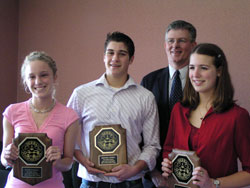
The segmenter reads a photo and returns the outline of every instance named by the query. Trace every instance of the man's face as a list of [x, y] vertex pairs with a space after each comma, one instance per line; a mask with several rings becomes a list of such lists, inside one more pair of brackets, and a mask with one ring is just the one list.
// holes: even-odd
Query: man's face
[[191, 42], [191, 37], [189, 31], [184, 29], [179, 29], [175, 30], [171, 29], [167, 34], [167, 38], [165, 42], [165, 49], [168, 59], [169, 64], [176, 69], [179, 69], [187, 65], [188, 65], [189, 61], [190, 54], [192, 49], [196, 44], [196, 42]]
[[129, 55], [127, 47], [125, 46], [123, 42], [119, 42], [111, 41], [107, 46], [106, 51], [104, 55], [104, 60], [106, 71], [106, 76], [110, 76], [118, 78], [121, 78], [127, 76], [128, 72], [128, 68], [129, 66], [133, 61], [133, 57], [129, 58]]

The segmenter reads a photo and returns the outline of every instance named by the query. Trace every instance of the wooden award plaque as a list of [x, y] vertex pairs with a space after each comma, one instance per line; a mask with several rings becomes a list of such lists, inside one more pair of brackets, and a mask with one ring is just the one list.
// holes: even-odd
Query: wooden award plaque
[[31, 185], [34, 185], [39, 183], [52, 177], [52, 162], [46, 162], [46, 151], [48, 147], [52, 145], [52, 139], [48, 138], [46, 133], [19, 133], [18, 137], [14, 139], [14, 143], [17, 148], [18, 148], [19, 152], [19, 156], [17, 160], [15, 161], [13, 169], [14, 173], [14, 177], [15, 177]]
[[199, 158], [194, 151], [190, 151], [175, 149], [173, 149], [172, 153], [169, 154], [169, 158], [172, 162], [172, 174], [168, 179], [169, 187], [174, 188], [198, 188], [199, 186], [193, 184], [191, 179], [192, 177], [192, 173], [195, 167], [199, 166], [200, 164], [200, 160]]
[[100, 125], [102, 126], [97, 126], [89, 133], [90, 141], [90, 161], [91, 161], [95, 164], [95, 168], [108, 172], [110, 172], [112, 168], [121, 164], [126, 164], [127, 162], [127, 158], [126, 137], [126, 129], [122, 128], [121, 125]]

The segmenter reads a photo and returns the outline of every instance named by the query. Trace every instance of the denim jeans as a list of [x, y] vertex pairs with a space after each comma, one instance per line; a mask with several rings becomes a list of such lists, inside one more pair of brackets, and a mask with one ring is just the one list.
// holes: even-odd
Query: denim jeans
[[133, 181], [126, 181], [119, 183], [114, 183], [98, 182], [90, 182], [86, 180], [82, 179], [82, 183], [80, 187], [81, 188], [143, 188], [143, 185], [141, 181], [136, 182], [136, 183]]
[[151, 181], [153, 180], [145, 179], [144, 177], [143, 182], [143, 184], [144, 188], [155, 188], [155, 186], [153, 182]]

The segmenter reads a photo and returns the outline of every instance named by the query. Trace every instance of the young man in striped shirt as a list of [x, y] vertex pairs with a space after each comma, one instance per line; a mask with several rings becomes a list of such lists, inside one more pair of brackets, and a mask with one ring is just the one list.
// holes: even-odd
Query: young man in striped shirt
[[[87, 187], [99, 187], [103, 188], [108, 187], [143, 188], [142, 182], [142, 178], [147, 170], [152, 170], [155, 166], [157, 157], [161, 148], [159, 142], [159, 123], [157, 107], [154, 96], [151, 92], [136, 83], [128, 73], [129, 66], [134, 62], [134, 44], [130, 37], [120, 32], [114, 32], [107, 35], [104, 47], [104, 62], [106, 71], [99, 79], [86, 84], [81, 85], [74, 90], [72, 95], [69, 100], [68, 105], [74, 109], [79, 114], [81, 121], [81, 150], [78, 146], [75, 151], [75, 158], [80, 162], [78, 174], [82, 179], [82, 188]], [[110, 125], [112, 124], [119, 124], [126, 129], [128, 164], [122, 164], [113, 168], [111, 172], [107, 173], [96, 168], [93, 163], [89, 160], [90, 152], [89, 133], [95, 126], [102, 125]], [[140, 147], [142, 140], [144, 145]]]

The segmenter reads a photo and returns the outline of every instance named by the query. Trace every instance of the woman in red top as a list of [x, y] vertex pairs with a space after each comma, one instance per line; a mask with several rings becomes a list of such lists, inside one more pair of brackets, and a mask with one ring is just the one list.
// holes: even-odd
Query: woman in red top
[[[235, 104], [233, 99], [234, 91], [228, 70], [227, 60], [222, 50], [217, 45], [204, 43], [196, 46], [193, 50], [190, 57], [189, 72], [187, 81], [182, 102], [175, 105], [171, 114], [171, 118], [168, 132], [163, 149], [163, 160], [162, 164], [163, 176], [167, 178], [172, 173], [171, 169], [172, 165], [167, 155], [171, 153], [173, 148], [196, 151], [201, 161], [201, 166], [194, 169], [192, 180], [194, 184], [204, 188], [231, 187], [240, 187], [250, 185], [250, 127], [250, 117], [248, 111]], [[241, 160], [243, 170], [238, 173], [237, 162], [237, 158]]]

